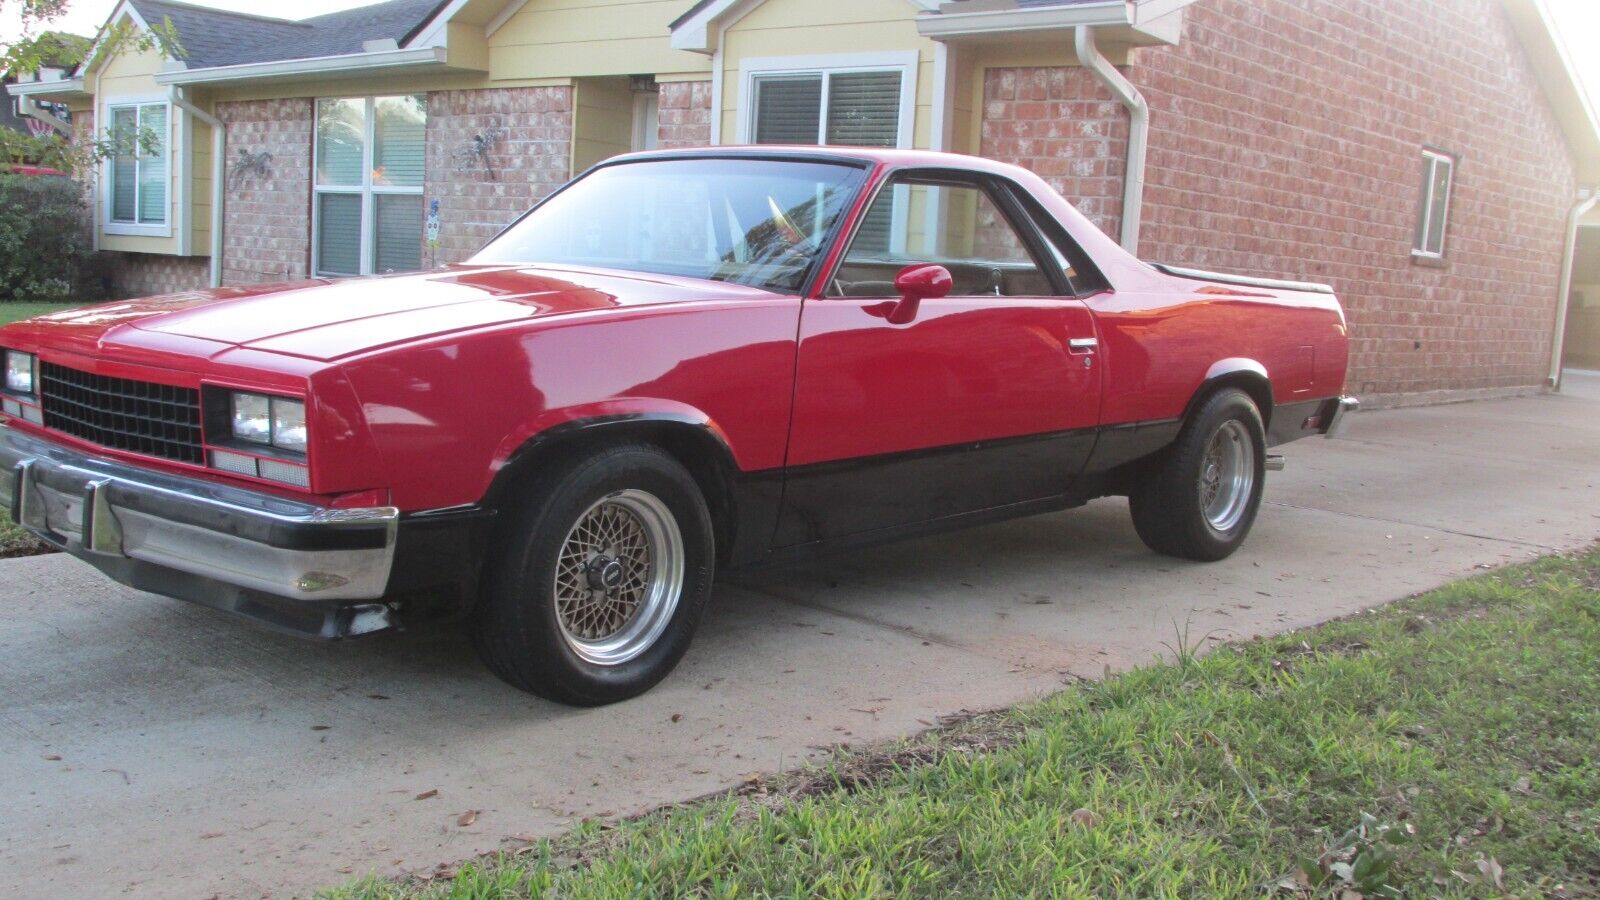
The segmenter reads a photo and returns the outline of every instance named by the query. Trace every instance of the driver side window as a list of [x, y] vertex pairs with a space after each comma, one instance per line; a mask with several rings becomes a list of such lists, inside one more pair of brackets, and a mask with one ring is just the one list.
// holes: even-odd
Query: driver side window
[[1004, 211], [984, 186], [963, 182], [911, 177], [897, 180], [881, 190], [864, 217], [829, 288], [830, 296], [875, 298], [895, 296], [894, 277], [904, 266], [934, 263], [949, 269], [955, 283], [951, 296], [1048, 296], [1057, 292]]

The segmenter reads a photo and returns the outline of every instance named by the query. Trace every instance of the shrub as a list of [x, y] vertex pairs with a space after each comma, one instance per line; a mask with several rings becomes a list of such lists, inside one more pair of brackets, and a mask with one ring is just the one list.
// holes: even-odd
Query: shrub
[[85, 228], [86, 210], [80, 184], [66, 177], [0, 174], [0, 300], [57, 301], [94, 298], [86, 295], [96, 293], [90, 246]]

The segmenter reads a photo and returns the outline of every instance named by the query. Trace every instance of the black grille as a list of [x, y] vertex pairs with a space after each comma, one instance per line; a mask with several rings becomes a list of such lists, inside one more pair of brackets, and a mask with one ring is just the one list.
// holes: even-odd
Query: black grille
[[97, 375], [41, 361], [41, 385], [45, 426], [106, 447], [195, 464], [204, 463], [198, 390]]

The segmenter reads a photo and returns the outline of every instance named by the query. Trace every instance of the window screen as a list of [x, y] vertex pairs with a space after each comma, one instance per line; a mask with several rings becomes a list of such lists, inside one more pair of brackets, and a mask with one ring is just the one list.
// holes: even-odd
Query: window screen
[[316, 186], [318, 209], [314, 239], [317, 274], [342, 276], [416, 270], [422, 267], [423, 195], [426, 173], [427, 131], [425, 95], [402, 95], [385, 97], [323, 99], [317, 103], [316, 142]]
[[900, 70], [858, 72], [824, 72], [760, 76], [755, 79], [754, 121], [751, 130], [754, 144], [783, 144], [894, 147], [899, 143], [902, 76]]
[[1414, 250], [1417, 255], [1438, 258], [1444, 256], [1445, 238], [1453, 189], [1454, 158], [1434, 151], [1423, 151], [1422, 188], [1419, 202], [1418, 221]]

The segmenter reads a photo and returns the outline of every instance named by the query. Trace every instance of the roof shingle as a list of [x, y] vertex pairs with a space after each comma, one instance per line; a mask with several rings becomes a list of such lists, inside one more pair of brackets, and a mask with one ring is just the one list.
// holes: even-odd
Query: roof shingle
[[442, 0], [394, 0], [295, 21], [207, 8], [170, 0], [129, 0], [142, 18], [153, 26], [170, 19], [184, 52], [183, 62], [191, 69], [360, 53], [366, 41], [392, 39], [401, 44], [443, 5]]

